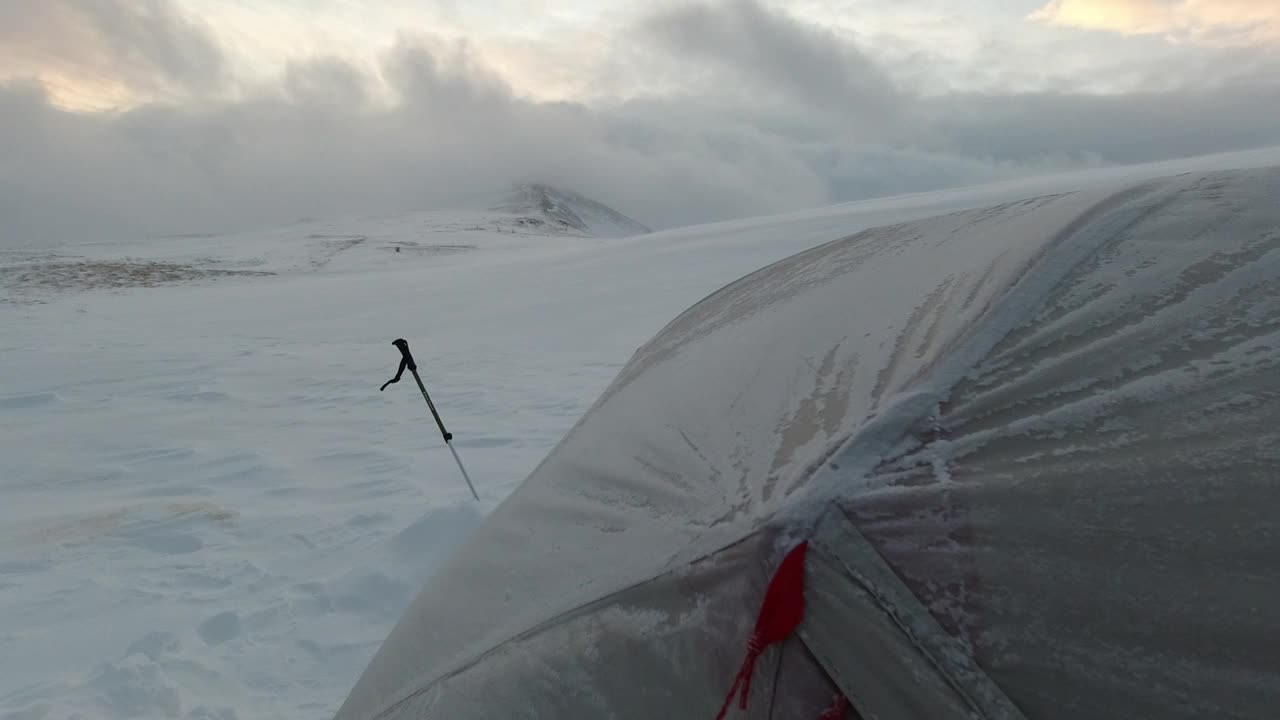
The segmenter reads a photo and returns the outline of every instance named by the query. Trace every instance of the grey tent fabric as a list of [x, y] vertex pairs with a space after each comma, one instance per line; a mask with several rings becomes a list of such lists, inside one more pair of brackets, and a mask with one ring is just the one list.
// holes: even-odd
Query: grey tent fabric
[[1030, 321], [1010, 332], [973, 368], [913, 436], [919, 445], [880, 464], [869, 479], [875, 489], [846, 500], [861, 529], [1027, 713], [1036, 718], [1258, 718], [1275, 716], [1280, 690], [1280, 367], [1280, 229], [1275, 217], [1280, 190], [1274, 171], [1257, 175], [1187, 179], [1185, 192], [1211, 200], [1210, 205], [1169, 203], [1104, 242], [1057, 284]]
[[901, 718], [1024, 720], [1023, 714], [953, 638], [949, 636], [839, 508], [831, 508], [816, 527], [807, 559], [806, 608], [800, 635], [847, 697], [857, 698], [857, 709], [866, 720]]
[[[413, 693], [390, 709], [386, 717], [435, 717], [471, 720], [487, 718], [596, 718], [713, 717], [726, 692], [724, 678], [731, 678], [742, 658], [742, 642], [724, 643], [723, 638], [746, 638], [753, 618], [741, 612], [740, 599], [760, 595], [771, 570], [764, 561], [771, 541], [760, 534], [704, 560], [612, 595], [529, 631]], [[817, 717], [837, 690], [805, 648], [797, 643], [762, 659], [757, 671], [761, 678], [773, 678], [785, 669], [791, 691], [775, 699], [773, 683], [761, 681], [753, 686], [750, 718]]]
[[[836, 504], [961, 651], [1027, 718], [1271, 717], [1280, 705], [1280, 553], [1278, 392], [1280, 385], [1280, 171], [1265, 169], [1175, 177], [1038, 198], [872, 230], [813, 249], [741, 279], [683, 314], [642, 349], [579, 424], [423, 590], [374, 658], [338, 713], [338, 719], [498, 717], [563, 718], [711, 717], [729, 688], [771, 570], [788, 547], [814, 533], [823, 514]], [[799, 641], [764, 655], [748, 717], [802, 717], [824, 705], [841, 670]], [[857, 617], [827, 613], [829, 638], [853, 637]], [[844, 579], [830, 572], [808, 590], [814, 607]]]

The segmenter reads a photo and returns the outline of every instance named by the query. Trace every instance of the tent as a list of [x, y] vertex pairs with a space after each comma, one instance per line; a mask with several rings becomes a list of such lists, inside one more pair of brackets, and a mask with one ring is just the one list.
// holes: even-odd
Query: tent
[[1280, 168], [1194, 174], [1042, 197], [861, 232], [799, 254], [730, 284], [680, 316], [640, 350], [584, 417], [420, 593], [339, 709], [338, 720], [514, 718], [853, 718], [1003, 719], [1274, 718], [1280, 699]]

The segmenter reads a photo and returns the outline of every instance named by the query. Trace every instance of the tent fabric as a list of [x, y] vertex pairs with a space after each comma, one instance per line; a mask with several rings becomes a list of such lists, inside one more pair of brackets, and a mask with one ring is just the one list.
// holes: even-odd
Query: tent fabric
[[865, 718], [903, 718], [1025, 720], [1025, 716], [960, 646], [940, 625], [842, 512], [833, 507], [816, 527], [807, 569], [808, 602], [800, 635], [845, 696], [857, 698], [857, 708]]
[[[761, 598], [773, 569], [760, 559], [771, 552], [772, 541], [755, 536], [715, 556], [630, 588], [533, 629], [414, 692], [387, 709], [385, 717], [478, 720], [486, 718], [612, 718], [694, 717], [711, 719], [717, 711], [740, 664], [755, 618], [755, 608], [743, 609], [743, 597]], [[785, 648], [760, 657], [746, 715], [735, 712], [733, 718], [817, 718], [837, 691], [801, 643], [789, 642]], [[795, 681], [786, 697], [774, 697], [774, 679], [784, 667]]]
[[[1274, 638], [1280, 637], [1280, 581], [1272, 566], [1280, 545], [1277, 487], [1280, 306], [1280, 171], [1264, 170], [1191, 175], [1033, 199], [862, 232], [784, 260], [732, 284], [686, 312], [640, 350], [593, 408], [424, 589], [387, 639], [337, 714], [340, 720], [383, 718], [714, 716], [734, 676], [769, 576], [787, 548], [812, 535], [822, 515], [836, 504], [944, 631], [1027, 718], [1268, 717], [1280, 699]], [[815, 717], [829, 704], [837, 683], [802, 641], [764, 654], [747, 717]], [[847, 638], [863, 617], [851, 611], [826, 621], [831, 638]], [[809, 592], [832, 592], [835, 577]]]
[[875, 489], [847, 499], [846, 505], [861, 530], [1027, 714], [1039, 718], [1259, 718], [1273, 716], [1280, 696], [1280, 573], [1275, 572], [1280, 542], [1280, 366], [1280, 183], [1273, 172], [1179, 179], [1183, 191], [1101, 244], [1060, 281], [1027, 322], [1003, 336], [914, 433], [914, 449], [881, 462], [868, 480]]

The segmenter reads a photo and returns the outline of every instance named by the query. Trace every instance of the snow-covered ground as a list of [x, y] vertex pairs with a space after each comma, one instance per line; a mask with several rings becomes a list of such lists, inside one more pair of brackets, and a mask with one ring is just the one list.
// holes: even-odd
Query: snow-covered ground
[[[507, 211], [476, 211], [314, 221], [238, 236], [168, 238], [125, 244], [86, 243], [52, 249], [0, 251], [0, 718], [310, 718], [331, 716], [412, 596], [444, 555], [522, 480], [607, 385], [634, 349], [690, 304], [749, 271], [812, 246], [870, 227], [1038, 195], [1200, 169], [1280, 165], [1280, 149], [843, 205], [794, 214], [620, 238], [594, 238], [574, 229], [529, 225]], [[407, 338], [483, 498], [474, 504], [412, 383], [377, 390], [396, 370], [395, 337]]]

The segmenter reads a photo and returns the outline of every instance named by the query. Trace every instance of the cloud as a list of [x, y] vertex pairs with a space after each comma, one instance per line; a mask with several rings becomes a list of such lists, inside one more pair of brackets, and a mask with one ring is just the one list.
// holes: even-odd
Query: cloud
[[967, 155], [990, 158], [1002, 162], [1019, 162], [1029, 158], [1071, 157], [1086, 154], [1102, 162], [1121, 164], [1148, 162], [1280, 143], [1280, 131], [1273, 119], [1280, 116], [1280, 84], [1273, 81], [1268, 84], [1254, 83], [1206, 89], [1107, 95], [1032, 93], [1017, 95], [971, 94], [939, 98], [928, 103], [929, 124]]
[[171, 57], [174, 38], [186, 38], [199, 23], [158, 23], [172, 38], [160, 40], [132, 28], [103, 47], [149, 47], [129, 72], [187, 89], [185, 99], [96, 114], [70, 111], [37, 79], [0, 84], [0, 246], [128, 234], [219, 231], [346, 213], [444, 207], [515, 181], [540, 180], [585, 192], [648, 224], [663, 227], [789, 210], [892, 193], [920, 191], [1105, 163], [1151, 160], [1280, 142], [1280, 82], [1267, 75], [1229, 85], [1103, 96], [1061, 92], [921, 95], [888, 80], [889, 74], [852, 39], [749, 0], [721, 4], [679, 5], [620, 28], [611, 74], [617, 82], [659, 77], [650, 90], [620, 99], [561, 102], [536, 101], [519, 93], [476, 43], [424, 34], [403, 34], [373, 64], [326, 56], [293, 61], [267, 84], [239, 86], [235, 95], [198, 91], [224, 81]]
[[848, 119], [883, 119], [893, 114], [902, 101], [887, 73], [848, 40], [822, 27], [800, 21], [780, 11], [770, 10], [756, 0], [729, 0], [725, 2], [692, 4], [650, 16], [641, 23], [642, 30], [684, 62], [711, 68], [717, 81], [726, 78], [757, 91], [776, 92], [780, 97], [815, 108], [839, 111]]
[[212, 91], [227, 81], [224, 57], [210, 30], [197, 19], [182, 14], [168, 0], [41, 0], [37, 2], [0, 2], [0, 65], [10, 77], [23, 71], [41, 79], [56, 100], [73, 107], [111, 107], [126, 97], [138, 95], [169, 98]]
[[512, 88], [489, 67], [466, 39], [447, 44], [404, 35], [384, 60], [382, 74], [404, 105], [411, 109], [424, 102], [437, 112], [453, 110], [468, 111], [486, 108], [491, 112], [501, 112], [513, 98]]
[[1280, 4], [1272, 0], [1053, 0], [1032, 14], [1032, 18], [1055, 25], [1133, 35], [1159, 35], [1181, 42], [1228, 46], [1280, 43]]

